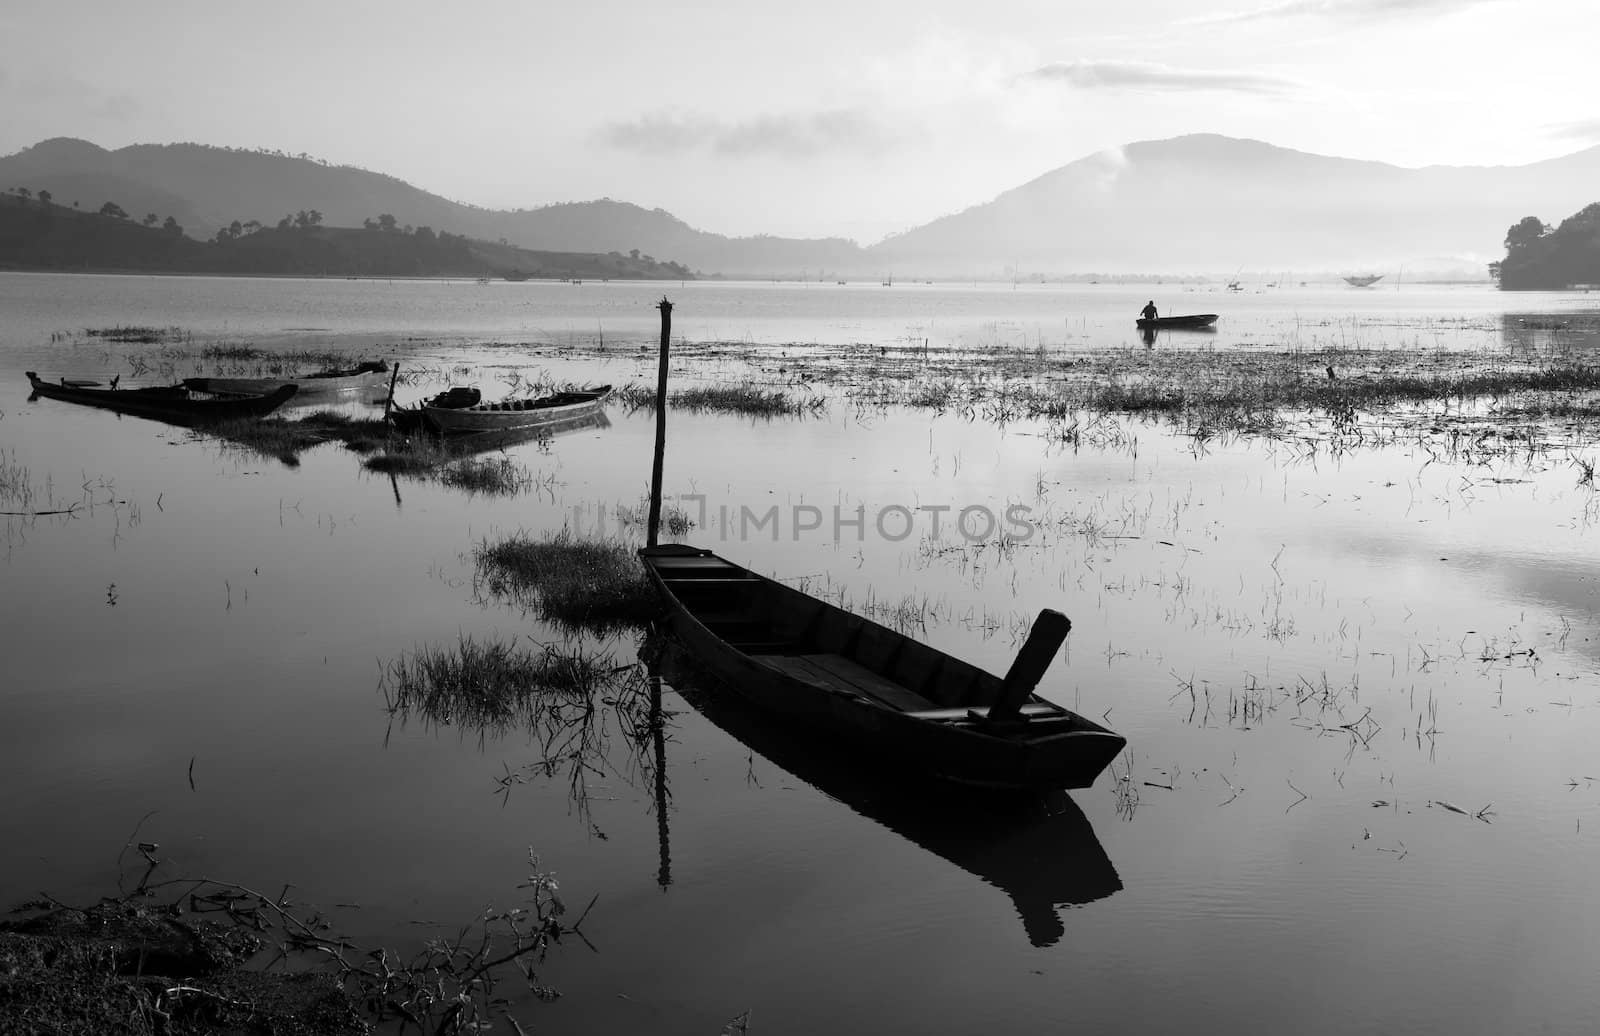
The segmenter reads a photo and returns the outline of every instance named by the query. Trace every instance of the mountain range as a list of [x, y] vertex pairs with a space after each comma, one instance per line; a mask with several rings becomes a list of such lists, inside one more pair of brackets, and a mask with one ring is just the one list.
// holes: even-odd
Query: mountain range
[[111, 151], [71, 137], [50, 139], [0, 159], [0, 189], [49, 189], [58, 204], [77, 203], [91, 211], [112, 200], [137, 219], [145, 212], [174, 217], [190, 235], [205, 237], [237, 220], [274, 224], [285, 214], [315, 208], [329, 226], [358, 226], [385, 213], [406, 224], [548, 252], [633, 253], [728, 276], [899, 277], [1016, 277], [1085, 272], [1231, 274], [1239, 268], [1264, 271], [1433, 270], [1485, 275], [1484, 264], [1501, 256], [1507, 227], [1528, 215], [1552, 222], [1600, 198], [1600, 147], [1524, 166], [1411, 168], [1317, 155], [1211, 133], [1135, 143], [1082, 158], [980, 204], [865, 247], [843, 238], [730, 237], [693, 228], [664, 210], [608, 199], [497, 211], [443, 198], [388, 175], [284, 153], [228, 149], [198, 144], [134, 145]]

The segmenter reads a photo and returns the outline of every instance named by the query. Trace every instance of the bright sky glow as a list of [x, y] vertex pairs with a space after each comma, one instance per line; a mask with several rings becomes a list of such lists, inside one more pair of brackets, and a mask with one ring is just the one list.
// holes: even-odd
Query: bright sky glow
[[608, 197], [667, 209], [698, 228], [729, 234], [842, 235], [866, 242], [986, 200], [1077, 158], [1124, 143], [1201, 131], [1253, 138], [1301, 150], [1403, 164], [1522, 164], [1600, 143], [1600, 75], [1592, 7], [1581, 0], [1212, 0], [1128, 0], [1121, 3], [813, 0], [802, 4], [712, 0], [680, 5], [594, 0], [571, 4], [468, 0], [456, 4], [323, 0], [153, 0], [149, 3], [8, 0], [0, 10], [0, 154], [55, 136], [78, 136], [106, 147], [179, 141], [282, 149], [385, 172], [454, 199], [499, 208]]

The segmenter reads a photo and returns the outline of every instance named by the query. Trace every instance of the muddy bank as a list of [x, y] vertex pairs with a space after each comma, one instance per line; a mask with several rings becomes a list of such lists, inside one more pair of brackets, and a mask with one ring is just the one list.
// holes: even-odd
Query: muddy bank
[[0, 1031], [21, 1036], [52, 1034], [75, 1036], [222, 1034], [226, 1036], [339, 1036], [370, 1032], [336, 977], [325, 973], [268, 973], [248, 966], [265, 945], [260, 938], [235, 926], [198, 919], [176, 907], [110, 902], [82, 910], [34, 903], [18, 909], [17, 919], [0, 923]]

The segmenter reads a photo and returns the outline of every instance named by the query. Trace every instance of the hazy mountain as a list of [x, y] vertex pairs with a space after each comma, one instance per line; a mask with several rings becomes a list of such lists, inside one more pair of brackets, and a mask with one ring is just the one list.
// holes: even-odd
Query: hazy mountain
[[50, 190], [58, 203], [77, 201], [90, 212], [112, 200], [137, 218], [148, 212], [174, 216], [193, 236], [206, 237], [234, 221], [256, 220], [272, 226], [285, 215], [315, 208], [331, 226], [356, 226], [387, 212], [400, 223], [551, 252], [640, 252], [662, 261], [676, 261], [693, 269], [760, 274], [837, 266], [860, 257], [860, 249], [843, 239], [799, 240], [768, 237], [734, 238], [698, 231], [665, 212], [609, 200], [555, 205], [531, 210], [497, 211], [450, 201], [389, 176], [351, 167], [327, 165], [302, 156], [227, 149], [194, 144], [136, 145], [110, 151], [81, 140], [57, 137], [0, 160], [0, 191], [16, 186]]
[[1600, 197], [1600, 147], [1558, 159], [1517, 167], [1432, 167], [1417, 169], [1308, 154], [1259, 142], [1212, 135], [1195, 135], [1141, 143], [1090, 156], [1039, 177], [990, 201], [886, 240], [869, 251], [889, 267], [944, 272], [1023, 270], [1123, 270], [1212, 271], [1366, 267], [1382, 270], [1422, 260], [1476, 267], [1499, 256], [1507, 227], [1529, 213], [1553, 219]]
[[426, 229], [409, 232], [397, 227], [328, 227], [312, 222], [308, 212], [305, 223], [232, 229], [203, 242], [187, 235], [179, 224], [148, 225], [118, 212], [103, 212], [57, 204], [52, 190], [50, 200], [0, 192], [0, 269], [125, 271], [367, 277], [444, 276], [524, 280], [532, 278], [685, 279], [692, 275], [685, 268], [626, 255], [529, 250]]
[[731, 238], [694, 229], [667, 212], [609, 199], [511, 211], [490, 210], [443, 199], [388, 175], [281, 154], [232, 150], [192, 144], [140, 145], [109, 151], [80, 140], [53, 139], [0, 160], [0, 188], [50, 189], [56, 201], [93, 211], [109, 199], [137, 218], [148, 212], [173, 216], [193, 235], [204, 237], [235, 220], [274, 224], [286, 214], [315, 208], [329, 226], [355, 226], [386, 212], [405, 224], [546, 251], [640, 254], [711, 273], [753, 276], [1002, 276], [1089, 271], [1230, 273], [1239, 268], [1254, 271], [1462, 269], [1483, 276], [1486, 262], [1500, 257], [1506, 230], [1525, 215], [1553, 221], [1600, 198], [1600, 148], [1521, 167], [1433, 167], [1415, 169], [1310, 154], [1211, 134], [1137, 143], [1072, 162], [989, 201], [864, 248], [844, 239]]

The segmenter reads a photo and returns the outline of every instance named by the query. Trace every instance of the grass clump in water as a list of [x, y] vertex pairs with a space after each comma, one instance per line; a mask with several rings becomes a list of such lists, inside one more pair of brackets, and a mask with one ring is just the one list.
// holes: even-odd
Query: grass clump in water
[[391, 663], [380, 678], [380, 689], [391, 714], [416, 713], [442, 723], [453, 722], [479, 730], [507, 729], [543, 716], [554, 702], [587, 702], [633, 666], [617, 666], [611, 656], [574, 649], [564, 650], [552, 644], [528, 646], [519, 643], [493, 640], [482, 643], [464, 634], [452, 648], [421, 647]]
[[335, 440], [358, 452], [369, 452], [385, 441], [388, 435], [387, 427], [381, 420], [357, 419], [332, 411], [315, 411], [303, 418], [291, 420], [279, 417], [243, 418], [207, 426], [205, 431], [221, 438], [229, 445], [257, 455], [277, 458], [292, 466], [300, 452]]
[[630, 544], [611, 540], [581, 540], [566, 533], [537, 540], [522, 532], [496, 543], [483, 542], [474, 550], [478, 587], [536, 612], [541, 618], [565, 628], [603, 633], [647, 624], [657, 612], [657, 598]]
[[440, 481], [448, 487], [466, 490], [469, 494], [495, 496], [513, 496], [535, 485], [535, 480], [526, 468], [507, 457], [493, 459], [481, 458], [463, 460], [446, 467], [440, 475]]
[[[734, 413], [760, 418], [794, 417], [814, 415], [824, 412], [827, 407], [826, 397], [793, 395], [783, 390], [763, 388], [748, 381], [737, 385], [723, 385], [699, 386], [672, 391], [668, 398], [671, 406], [689, 411]], [[657, 393], [651, 388], [630, 384], [617, 392], [617, 398], [630, 409], [655, 409]]]

